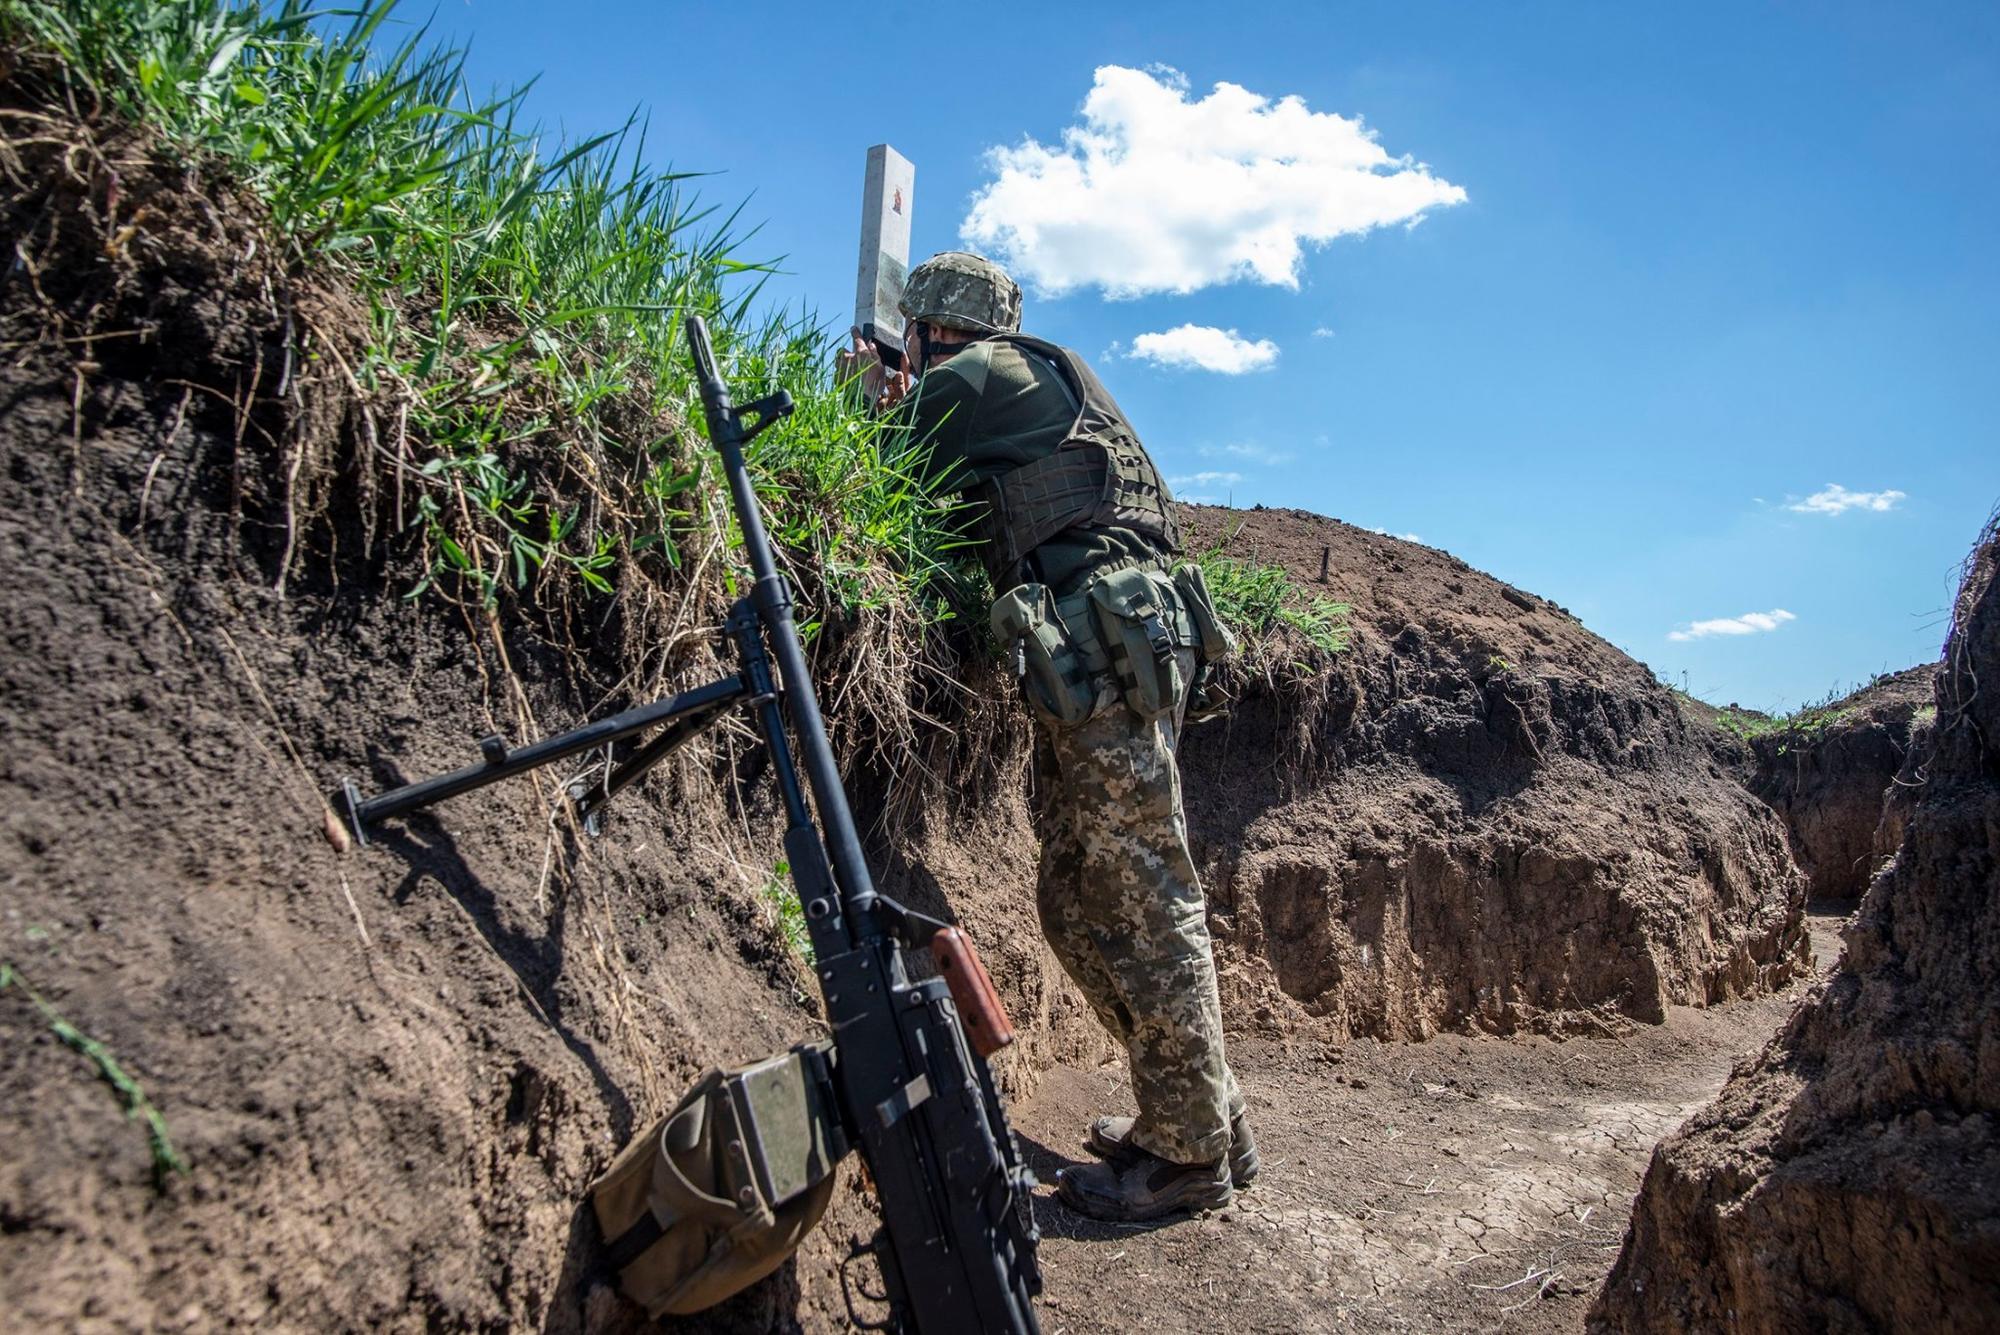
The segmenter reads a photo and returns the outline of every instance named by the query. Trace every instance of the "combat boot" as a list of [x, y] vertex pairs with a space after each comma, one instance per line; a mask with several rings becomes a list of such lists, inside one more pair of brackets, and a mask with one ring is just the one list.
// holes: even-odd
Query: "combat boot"
[[1058, 1196], [1067, 1205], [1088, 1217], [1115, 1222], [1136, 1222], [1154, 1219], [1183, 1210], [1193, 1212], [1222, 1208], [1231, 1202], [1233, 1194], [1226, 1157], [1200, 1164], [1176, 1164], [1129, 1144], [1124, 1155], [1115, 1160], [1071, 1165], [1062, 1170], [1057, 1178]]
[[[1128, 1141], [1136, 1119], [1128, 1116], [1101, 1116], [1094, 1120], [1085, 1139], [1085, 1146], [1091, 1152], [1107, 1160], [1116, 1160], [1139, 1150]], [[1231, 1144], [1228, 1159], [1232, 1184], [1237, 1190], [1248, 1187], [1261, 1170], [1259, 1154], [1245, 1114], [1239, 1113], [1230, 1119]]]

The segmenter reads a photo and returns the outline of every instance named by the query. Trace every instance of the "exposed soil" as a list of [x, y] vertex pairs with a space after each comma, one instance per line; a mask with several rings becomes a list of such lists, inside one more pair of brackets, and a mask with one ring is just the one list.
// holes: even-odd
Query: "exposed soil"
[[[1428, 1043], [1248, 1039], [1231, 1047], [1267, 1170], [1228, 1210], [1157, 1229], [1098, 1224], [1044, 1199], [1045, 1329], [1050, 1332], [1193, 1331], [1576, 1331], [1616, 1252], [1651, 1146], [1721, 1086], [1733, 1063], [1755, 1050], [1804, 989], [1803, 981], [1782, 994], [1705, 1010], [1673, 1006], [1664, 1022], [1612, 1036], [1567, 1039], [1442, 1036]], [[1039, 1173], [1082, 1158], [1081, 1131], [1098, 1113], [1131, 1110], [1119, 1067], [1055, 1072], [1016, 1117]], [[1815, 919], [1814, 927], [1828, 935], [1837, 920]]]
[[[1231, 718], [1192, 729], [1184, 750], [1190, 822], [1209, 888], [1229, 1001], [1265, 1026], [1423, 1039], [1443, 1030], [1591, 1032], [1604, 1014], [1660, 1022], [1672, 1004], [1710, 1004], [1783, 986], [1804, 963], [1803, 894], [1776, 819], [1721, 769], [1670, 694], [1647, 669], [1587, 631], [1563, 609], [1484, 575], [1446, 553], [1299, 511], [1194, 509], [1190, 544], [1285, 566], [1308, 588], [1353, 606], [1354, 642], [1320, 696], [1301, 702], [1255, 688]], [[1302, 769], [1282, 763], [1288, 745], [1308, 755]]]
[[1882, 861], [1893, 854], [1901, 839], [1903, 805], [1888, 800], [1890, 790], [1911, 752], [1913, 732], [1920, 731], [1919, 716], [1932, 702], [1933, 665], [1924, 665], [1880, 678], [1840, 700], [1812, 711], [1805, 725], [1762, 733], [1752, 740], [1756, 768], [1747, 785], [1784, 817], [1795, 859], [1808, 878], [1811, 896], [1832, 900], [1858, 900]]
[[[764, 889], [781, 854], [759, 759], [737, 732], [621, 798], [606, 838], [586, 841], [552, 811], [555, 775], [458, 800], [343, 859], [322, 840], [323, 792], [344, 774], [375, 787], [468, 762], [476, 735], [526, 740], [631, 702], [624, 599], [577, 625], [401, 597], [423, 572], [396, 514], [397, 465], [334, 369], [359, 337], [353, 299], [282, 262], [250, 203], [127, 132], [90, 133], [49, 120], [7, 143], [5, 229], [31, 257], [0, 290], [0, 895], [0, 960], [19, 970], [0, 1003], [0, 1287], [24, 1329], [619, 1329], [635, 1318], [596, 1274], [584, 1185], [705, 1066], [760, 1058], [819, 1028], [810, 978], [779, 933]], [[1538, 1245], [1573, 1198], [1615, 1214], [1623, 1163], [1712, 1084], [1760, 1024], [1808, 959], [1801, 890], [1774, 817], [1723, 775], [1650, 675], [1553, 607], [1435, 552], [1292, 511], [1246, 515], [1233, 549], [1283, 563], [1356, 605], [1354, 648], [1314, 687], [1253, 686], [1233, 719], [1196, 728], [1186, 742], [1190, 822], [1208, 879], [1242, 1072], [1267, 1120], [1270, 1208], [1325, 1232], [1342, 1210], [1354, 1265], [1292, 1251], [1286, 1272], [1340, 1287], [1375, 1262], [1374, 1219], [1419, 1233], [1449, 1204], [1510, 1247]], [[1039, 1141], [1061, 1151], [1102, 1095], [1104, 1042], [1035, 931], [1025, 731], [1004, 718], [893, 821], [888, 768], [852, 742], [846, 760], [888, 889], [965, 921], [1024, 1033], [1002, 1073]], [[743, 1331], [845, 1324], [839, 1260], [872, 1217], [852, 1171], [824, 1227], [780, 1274], [693, 1326]], [[29, 986], [114, 1056], [157, 1106], [189, 1171], [156, 1177], [145, 1129], [27, 999]], [[1422, 1325], [1429, 1309], [1483, 1321], [1485, 1298], [1393, 1280], [1365, 1308]], [[1047, 1253], [1058, 1329], [1110, 1251], [1061, 1237]], [[1428, 1112], [1474, 1172], [1395, 1205], [1430, 1153], [1414, 1119]], [[1228, 1227], [1216, 1220], [1158, 1234], [1166, 1249]], [[668, 685], [706, 679], [715, 663], [690, 651]], [[1291, 1237], [1291, 1225], [1243, 1217], [1243, 1238]], [[1360, 1134], [1317, 1123], [1321, 1107], [1346, 1109]], [[1200, 510], [1195, 534], [1211, 540], [1224, 515]], [[1477, 1269], [1501, 1284], [1511, 1251]], [[1414, 1254], [1466, 1259], [1433, 1238]]]
[[[162, 162], [142, 136], [41, 123], [37, 138], [12, 140], [5, 230], [32, 257], [0, 292], [8, 354], [0, 375], [0, 956], [17, 974], [0, 998], [0, 1273], [10, 1325], [33, 1330], [615, 1328], [633, 1316], [600, 1282], [582, 1191], [626, 1139], [707, 1066], [756, 1058], [818, 1031], [810, 976], [784, 944], [763, 889], [781, 855], [768, 790], [740, 734], [622, 797], [611, 837], [593, 844], [550, 815], [554, 776], [501, 786], [390, 831], [377, 848], [341, 859], [322, 837], [324, 791], [345, 774], [373, 788], [468, 762], [473, 738], [499, 730], [518, 742], [629, 702], [593, 684], [615, 663], [616, 617], [606, 618], [590, 662], [531, 623], [398, 596], [422, 574], [408, 536], [378, 522], [394, 488], [346, 403], [324, 383], [355, 314], [278, 263], [251, 207], [222, 185]], [[848, 1191], [802, 1259], [706, 1324], [761, 1332], [780, 1319], [830, 1326], [842, 1300], [810, 1264], [868, 1226], [866, 1201]], [[27, 997], [30, 987], [144, 1087], [189, 1171], [157, 1175], [145, 1130]], [[966, 906], [982, 937], [1032, 930], [1028, 908]], [[679, 668], [688, 683], [717, 672], [697, 654]]]
[[1684, 715], [1697, 725], [1696, 732], [1721, 770], [1746, 788], [1751, 786], [1757, 771], [1756, 754], [1749, 740], [1736, 730], [1722, 725], [1726, 717], [1759, 722], [1767, 721], [1770, 716], [1732, 703], [1724, 709], [1681, 692], [1675, 692], [1675, 698]]
[[2000, 537], [1990, 526], [1969, 562], [1934, 695], [1936, 719], [1920, 771], [1923, 780], [1893, 864], [1874, 880], [1846, 932], [1846, 957], [1757, 1059], [1737, 1072], [1716, 1101], [1660, 1147], [1649, 1170], [1625, 1249], [1592, 1318], [1604, 1330], [1657, 1331], [1728, 1328], [1745, 1331], [1992, 1330], [2000, 1316], [2000, 897], [2000, 701], [1991, 689], [2000, 673]]

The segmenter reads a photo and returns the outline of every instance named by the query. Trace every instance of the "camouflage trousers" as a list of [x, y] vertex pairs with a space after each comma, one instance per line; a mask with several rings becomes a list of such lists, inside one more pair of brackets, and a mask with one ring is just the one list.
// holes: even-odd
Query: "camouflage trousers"
[[1091, 1004], [1098, 1019], [1126, 1051], [1139, 1114], [1130, 1140], [1158, 1156], [1181, 1163], [1211, 1162], [1228, 1153], [1230, 1118], [1243, 1110], [1243, 1100], [1227, 1064], [1206, 905], [1188, 845], [1176, 757], [1177, 715], [1144, 725], [1109, 687], [1091, 719], [1068, 729], [1037, 717], [1043, 842], [1037, 886], [1040, 921], [1057, 958]]

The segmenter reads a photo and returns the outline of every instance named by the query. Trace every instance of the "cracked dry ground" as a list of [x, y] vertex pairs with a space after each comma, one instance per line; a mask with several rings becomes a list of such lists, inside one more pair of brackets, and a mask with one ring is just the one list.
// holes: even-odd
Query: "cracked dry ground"
[[[1802, 981], [1781, 994], [1709, 1009], [1674, 1008], [1663, 1025], [1568, 1041], [1443, 1036], [1422, 1044], [1240, 1038], [1230, 1052], [1250, 1104], [1265, 1166], [1259, 1182], [1224, 1212], [1154, 1226], [1106, 1225], [1071, 1214], [1044, 1188], [1037, 1202], [1047, 1283], [1041, 1318], [1049, 1335], [1104, 1331], [1520, 1330], [1577, 1331], [1621, 1244], [1636, 1192], [1655, 1143], [1717, 1094], [1735, 1061], [1761, 1049], [1810, 983]], [[1132, 1109], [1121, 1063], [1090, 1070], [1058, 1068], [1013, 1116], [1030, 1160], [1046, 1184], [1060, 1166], [1082, 1158], [1081, 1133], [1093, 1115]], [[1838, 958], [1841, 913], [1810, 914], [1819, 976]]]

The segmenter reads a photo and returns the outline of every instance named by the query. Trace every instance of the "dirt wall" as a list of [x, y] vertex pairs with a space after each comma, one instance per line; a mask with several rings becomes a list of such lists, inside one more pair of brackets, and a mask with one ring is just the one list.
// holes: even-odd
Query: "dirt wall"
[[[289, 266], [250, 202], [125, 130], [50, 122], [4, 145], [5, 228], [25, 255], [0, 291], [0, 719], [0, 959], [13, 973], [0, 1002], [0, 1283], [19, 1329], [618, 1329], [635, 1317], [603, 1284], [582, 1192], [619, 1147], [708, 1066], [753, 1060], [820, 1031], [815, 984], [774, 919], [779, 822], [756, 748], [740, 728], [619, 798], [601, 841], [556, 816], [554, 776], [508, 783], [390, 826], [376, 846], [339, 857], [322, 836], [324, 792], [345, 775], [372, 789], [469, 763], [475, 738], [498, 731], [517, 744], [629, 703], [621, 601], [595, 604], [584, 624], [405, 595], [424, 573], [411, 532], [397, 524], [399, 463], [366, 426], [337, 366], [357, 366], [353, 304], [336, 284]], [[1017, 1091], [1082, 1041], [1081, 1006], [1066, 1005], [1013, 878], [951, 883], [951, 908], [983, 944], [1028, 1036], [1004, 1073]], [[706, 1330], [840, 1329], [847, 1319], [837, 1262], [873, 1225], [854, 1175], [796, 1263], [699, 1324]], [[1024, 838], [970, 778], [930, 813], [974, 849]], [[163, 1167], [144, 1125], [125, 1118], [105, 1062], [142, 1087], [186, 1173]], [[879, 859], [888, 863], [887, 772], [863, 776]], [[664, 685], [691, 685], [723, 671], [710, 654], [686, 651]], [[884, 878], [926, 907], [943, 908], [939, 880]]]
[[1747, 785], [1785, 819], [1794, 858], [1808, 879], [1811, 896], [1835, 900], [1859, 899], [1883, 859], [1893, 853], [1902, 833], [1893, 817], [1890, 830], [1878, 844], [1877, 829], [1894, 805], [1890, 792], [1911, 751], [1920, 716], [1931, 703], [1933, 667], [1925, 664], [1883, 677], [1842, 699], [1807, 712], [1798, 725], [1760, 733], [1752, 742], [1756, 765]]
[[[1725, 773], [1652, 673], [1589, 632], [1564, 610], [1474, 570], [1447, 553], [1301, 512], [1195, 510], [1191, 543], [1287, 567], [1307, 590], [1351, 605], [1354, 640], [1318, 698], [1300, 704], [1255, 683], [1231, 720], [1197, 725], [1185, 745], [1190, 824], [1207, 873], [1229, 998], [1240, 1012], [1263, 1024], [1418, 1039], [1444, 1029], [1493, 1032], [1593, 1030], [1628, 1019], [1657, 1022], [1670, 1004], [1706, 1004], [1783, 985], [1809, 957], [1801, 922], [1803, 892], [1776, 819]], [[1308, 755], [1303, 768], [1286, 763], [1288, 750]]]
[[1763, 1054], [1739, 1069], [1718, 1099], [1655, 1152], [1622, 1254], [1592, 1314], [1597, 1329], [1623, 1331], [1990, 1331], [2000, 1307], [2000, 912], [2000, 705], [1990, 685], [2000, 677], [2000, 536], [1990, 527], [1970, 562], [1934, 695], [1936, 717], [1919, 791], [1893, 864], [1874, 881], [1846, 933], [1846, 956], [1830, 981], [1806, 1000]]

